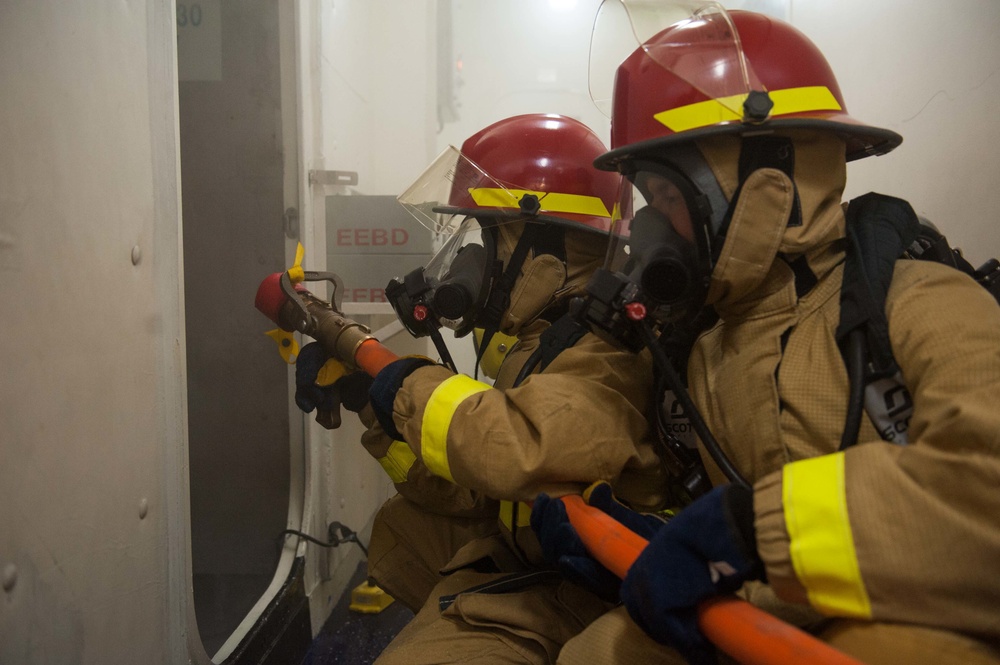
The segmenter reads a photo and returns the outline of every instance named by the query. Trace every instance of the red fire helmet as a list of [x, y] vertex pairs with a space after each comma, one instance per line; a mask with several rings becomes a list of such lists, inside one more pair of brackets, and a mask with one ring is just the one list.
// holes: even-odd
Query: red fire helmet
[[[593, 168], [594, 160], [606, 152], [606, 148], [596, 133], [584, 124], [568, 116], [549, 114], [527, 114], [508, 118], [490, 125], [467, 139], [461, 147], [447, 206], [477, 217], [511, 217], [572, 226], [581, 226], [608, 233], [613, 222], [627, 216], [631, 208], [631, 190], [624, 186], [620, 176]], [[525, 202], [525, 194], [537, 198], [538, 208], [530, 218], [524, 218], [523, 213], [533, 202]]]
[[846, 141], [846, 160], [888, 153], [903, 141], [897, 133], [862, 123], [849, 115], [836, 78], [822, 53], [805, 35], [787, 23], [762, 14], [745, 11], [728, 12], [713, 3], [708, 9], [656, 33], [638, 48], [617, 68], [613, 96], [611, 150], [596, 161], [597, 167], [614, 171], [618, 162], [640, 154], [708, 136], [804, 128], [834, 132]]

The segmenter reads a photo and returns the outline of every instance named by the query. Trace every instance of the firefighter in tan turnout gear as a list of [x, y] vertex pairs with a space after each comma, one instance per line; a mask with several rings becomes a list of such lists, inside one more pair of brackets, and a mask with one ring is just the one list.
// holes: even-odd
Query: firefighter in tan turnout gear
[[[842, 203], [847, 161], [888, 153], [902, 141], [896, 133], [862, 124], [848, 114], [832, 71], [816, 47], [792, 26], [759, 14], [724, 10], [715, 5], [658, 31], [635, 31], [645, 42], [617, 69], [611, 150], [595, 163], [628, 176], [640, 194], [632, 221], [628, 262], [609, 266], [613, 274], [638, 285], [652, 316], [645, 324], [665, 331], [706, 303], [720, 318], [698, 338], [686, 364], [689, 392], [718, 450], [713, 451], [700, 431], [701, 452], [715, 487], [647, 535], [650, 542], [620, 585], [623, 604], [565, 645], [560, 663], [712, 663], [717, 656], [696, 627], [695, 607], [713, 595], [738, 591], [780, 616], [792, 617], [822, 640], [866, 663], [998, 663], [1000, 623], [1000, 309], [986, 290], [952, 267], [889, 255], [888, 290], [871, 311], [883, 314], [897, 374], [873, 376], [881, 363], [862, 354], [867, 343], [841, 317], [858, 302], [840, 302], [854, 251], [891, 219], [915, 217], [905, 201], [873, 195]], [[850, 424], [851, 364], [856, 360], [872, 381], [860, 423]], [[536, 501], [539, 536], [566, 527], [556, 501]]]
[[544, 568], [535, 536], [528, 524], [531, 501], [540, 493], [578, 493], [598, 478], [610, 482], [619, 496], [641, 511], [656, 511], [665, 503], [663, 473], [646, 423], [653, 374], [650, 357], [617, 350], [564, 319], [570, 299], [581, 294], [592, 272], [604, 262], [612, 220], [623, 213], [621, 177], [592, 168], [593, 159], [607, 150], [591, 129], [570, 118], [556, 115], [523, 115], [497, 122], [469, 138], [459, 151], [447, 150], [399, 200], [446, 242], [428, 264], [391, 283], [386, 293], [406, 327], [415, 335], [432, 334], [443, 324], [460, 336], [476, 331], [483, 365], [496, 380], [492, 386], [424, 358], [403, 358], [387, 367], [373, 380], [370, 404], [360, 414], [370, 427], [362, 442], [392, 477], [398, 492], [377, 514], [369, 549], [369, 573], [382, 588], [418, 613], [380, 657], [379, 663], [553, 663], [563, 643], [612, 606], [602, 598]]

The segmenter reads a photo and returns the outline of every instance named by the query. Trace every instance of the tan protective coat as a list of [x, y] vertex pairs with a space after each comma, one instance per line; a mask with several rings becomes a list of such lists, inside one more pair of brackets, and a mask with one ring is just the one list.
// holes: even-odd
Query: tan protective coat
[[[1000, 574], [1000, 552], [1000, 309], [989, 294], [965, 275], [936, 263], [900, 260], [885, 303], [893, 351], [914, 401], [914, 415], [909, 425], [909, 447], [884, 442], [866, 417], [857, 445], [846, 452], [847, 509], [861, 576], [871, 601], [873, 620], [913, 623], [1000, 640]], [[779, 256], [759, 252], [755, 264], [769, 266], [763, 273], [722, 263], [713, 274], [726, 274], [729, 288], [716, 290], [720, 322], [699, 340], [688, 366], [692, 394], [724, 450], [756, 487], [755, 502], [759, 546], [777, 595], [800, 603], [806, 596], [791, 566], [781, 493], [781, 467], [788, 462], [836, 452], [846, 414], [848, 385], [844, 363], [833, 335], [839, 320], [839, 288], [842, 281], [844, 217], [838, 202], [843, 182], [841, 174], [822, 170], [840, 146], [832, 139], [798, 137], [796, 143], [795, 181], [803, 204], [804, 226], [784, 229], [783, 220], [762, 209], [744, 219], [745, 227], [728, 236], [726, 250], [750, 236], [761, 237], [783, 228], [779, 251], [788, 256], [805, 255], [819, 283], [802, 298], [796, 298], [793, 273]], [[745, 288], [742, 277], [760, 281], [755, 288]]]
[[[543, 491], [553, 496], [580, 492], [597, 479], [610, 480], [619, 496], [641, 510], [660, 510], [666, 500], [662, 467], [654, 451], [647, 418], [652, 388], [650, 357], [617, 351], [589, 333], [561, 354], [541, 373], [533, 374], [516, 387], [510, 387], [549, 324], [536, 317], [557, 298], [577, 294], [603, 255], [603, 245], [583, 236], [568, 237], [569, 264], [562, 278], [548, 257], [528, 259], [501, 330], [518, 336], [518, 343], [504, 361], [494, 387], [462, 401], [450, 422], [447, 437], [447, 456], [454, 484], [434, 475], [421, 460], [421, 433], [425, 408], [434, 389], [454, 375], [442, 366], [421, 367], [406, 378], [394, 401], [394, 420], [416, 457], [404, 481], [376, 519], [370, 550], [369, 573], [388, 591], [419, 611], [416, 618], [385, 652], [379, 663], [458, 662], [474, 656], [493, 662], [554, 662], [561, 645], [608, 609], [608, 604], [555, 574], [502, 594], [462, 593], [475, 586], [543, 569], [537, 540], [527, 523], [529, 510], [525, 504]], [[391, 442], [374, 422], [363, 442], [374, 457], [383, 457]], [[438, 604], [440, 596], [458, 593], [456, 600], [443, 611]], [[500, 500], [507, 502], [507, 520], [500, 519]]]
[[[762, 170], [747, 181], [708, 295], [722, 318], [696, 342], [688, 367], [691, 394], [725, 453], [754, 485], [757, 540], [771, 586], [745, 585], [747, 599], [788, 620], [818, 631], [821, 638], [869, 664], [1000, 663], [995, 647], [1000, 641], [1000, 306], [968, 277], [943, 265], [907, 260], [897, 261], [886, 304], [892, 347], [914, 401], [907, 448], [884, 442], [865, 416], [857, 444], [846, 453], [845, 478], [849, 523], [863, 583], [871, 601], [872, 620], [822, 619], [808, 607], [807, 595], [792, 566], [782, 493], [782, 467], [791, 462], [837, 452], [847, 410], [848, 379], [835, 338], [844, 255], [844, 214], [840, 200], [845, 178], [842, 144], [830, 136], [794, 133], [796, 149], [795, 178], [805, 224], [787, 228], [791, 182], [779, 171]], [[628, 659], [610, 658], [607, 662], [661, 662], [666, 648], [622, 625], [621, 611], [603, 617], [567, 645], [558, 662], [566, 665], [584, 663], [616, 642], [628, 641]], [[699, 144], [730, 198], [735, 190], [738, 143], [732, 138]], [[819, 283], [798, 299], [792, 271], [779, 254], [789, 258], [805, 256]], [[727, 481], [703, 450], [714, 483]]]

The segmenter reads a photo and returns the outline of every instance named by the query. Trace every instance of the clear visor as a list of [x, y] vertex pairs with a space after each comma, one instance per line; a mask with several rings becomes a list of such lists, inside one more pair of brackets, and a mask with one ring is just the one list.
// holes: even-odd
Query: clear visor
[[464, 217], [462, 223], [457, 226], [452, 234], [444, 240], [443, 246], [433, 255], [424, 268], [425, 276], [435, 285], [448, 280], [456, 274], [465, 273], [473, 267], [478, 275], [485, 272], [487, 253], [481, 226], [474, 218]]
[[605, 116], [611, 117], [615, 76], [619, 65], [640, 47], [651, 60], [689, 84], [720, 105], [720, 121], [741, 119], [743, 115], [742, 105], [749, 91], [764, 89], [745, 60], [738, 34], [727, 11], [717, 2], [674, 0], [603, 0], [596, 15], [591, 41], [589, 63], [590, 73], [589, 84], [592, 101]]
[[657, 223], [668, 228], [671, 235], [697, 245], [697, 240], [705, 221], [698, 218], [693, 197], [683, 178], [666, 170], [662, 172], [640, 171], [626, 184], [631, 188], [634, 214], [630, 219], [620, 220], [614, 229], [606, 268], [618, 271], [629, 258], [632, 244], [639, 247], [650, 242], [649, 229], [650, 213], [655, 210]]
[[545, 211], [545, 206], [539, 203], [545, 194], [521, 189], [511, 183], [503, 183], [492, 177], [453, 146], [449, 146], [432, 163], [397, 199], [410, 214], [434, 233], [448, 236], [472, 229], [463, 223], [470, 215], [489, 217], [499, 224], [517, 220]]

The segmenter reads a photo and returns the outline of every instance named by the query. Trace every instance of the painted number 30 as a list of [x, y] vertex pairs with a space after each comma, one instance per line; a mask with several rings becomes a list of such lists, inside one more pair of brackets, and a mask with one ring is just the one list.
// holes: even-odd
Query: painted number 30
[[177, 23], [178, 27], [185, 27], [189, 26], [196, 27], [200, 25], [202, 21], [202, 9], [200, 3], [183, 4], [185, 3], [177, 3]]

